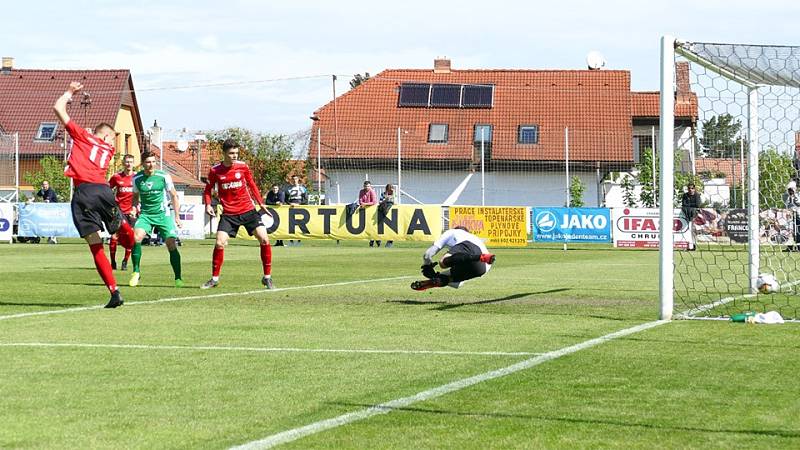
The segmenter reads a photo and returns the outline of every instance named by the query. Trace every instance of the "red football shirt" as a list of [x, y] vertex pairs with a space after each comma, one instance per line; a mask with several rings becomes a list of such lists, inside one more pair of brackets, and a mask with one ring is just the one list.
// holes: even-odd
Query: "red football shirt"
[[216, 190], [220, 201], [223, 207], [223, 214], [230, 215], [242, 214], [255, 209], [253, 200], [260, 204], [261, 195], [247, 164], [241, 161], [234, 161], [230, 168], [221, 163], [213, 166], [209, 172], [208, 179], [204, 193], [204, 203], [210, 206], [212, 188]]
[[123, 213], [130, 214], [133, 208], [133, 178], [136, 172], [132, 172], [130, 175], [126, 175], [123, 171], [115, 174], [109, 179], [109, 184], [112, 189], [116, 189], [116, 201]]
[[76, 184], [89, 183], [105, 184], [107, 168], [115, 152], [115, 148], [93, 135], [70, 120], [65, 126], [73, 141], [67, 165], [65, 169], [65, 175], [72, 178]]

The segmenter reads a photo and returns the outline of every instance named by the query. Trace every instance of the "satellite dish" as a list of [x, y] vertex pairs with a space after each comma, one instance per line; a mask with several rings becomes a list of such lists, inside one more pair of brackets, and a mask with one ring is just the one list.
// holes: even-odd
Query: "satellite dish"
[[599, 70], [606, 65], [606, 61], [604, 57], [600, 52], [596, 51], [591, 51], [587, 54], [586, 59], [587, 65], [589, 70]]
[[185, 152], [189, 147], [189, 143], [186, 139], [181, 139], [177, 141], [177, 148], [179, 152]]

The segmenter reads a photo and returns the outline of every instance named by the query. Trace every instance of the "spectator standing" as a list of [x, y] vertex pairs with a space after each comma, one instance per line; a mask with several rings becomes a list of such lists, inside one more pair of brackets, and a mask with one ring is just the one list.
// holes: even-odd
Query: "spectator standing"
[[[364, 208], [378, 204], [377, 203], [377, 196], [372, 186], [370, 181], [364, 181], [363, 188], [359, 191], [357, 204], [359, 208]], [[371, 239], [368, 246], [373, 247], [376, 241]], [[380, 244], [380, 241], [377, 241], [379, 248]]]
[[[36, 194], [36, 198], [41, 198], [43, 202], [48, 203], [58, 203], [57, 195], [54, 189], [51, 188], [48, 181], [46, 180], [42, 182], [42, 186], [40, 190]], [[57, 244], [57, 239], [54, 235], [48, 238], [48, 243], [53, 244]]]
[[[277, 184], [273, 184], [270, 190], [266, 195], [265, 200], [266, 205], [280, 206], [286, 203], [286, 197], [284, 192], [280, 190], [280, 186]], [[284, 246], [283, 240], [278, 240], [275, 242], [275, 246]]]
[[786, 208], [791, 210], [794, 217], [794, 246], [789, 245], [785, 250], [787, 252], [800, 250], [800, 196], [797, 195], [796, 181], [789, 181], [786, 192], [782, 195], [784, 204]]
[[[681, 211], [684, 217], [687, 221], [693, 238], [694, 238], [694, 229], [693, 222], [700, 209], [702, 201], [699, 193], [697, 192], [696, 187], [693, 183], [688, 183], [686, 192], [681, 196]], [[688, 250], [692, 251], [696, 249], [696, 244], [693, 239]]]
[[[300, 179], [298, 175], [292, 175], [292, 185], [286, 190], [286, 201], [290, 206], [307, 205], [308, 203], [308, 196], [306, 187], [300, 183]], [[295, 241], [293, 240], [289, 240], [289, 245], [300, 245], [300, 240]]]
[[[394, 186], [390, 183], [385, 186], [384, 190], [381, 194], [380, 199], [378, 206], [378, 211], [382, 216], [386, 217], [389, 211], [394, 204], [395, 200], [395, 195]], [[393, 245], [393, 240], [388, 240], [385, 247], [390, 249]], [[379, 239], [377, 242], [378, 246], [380, 246], [381, 241]]]

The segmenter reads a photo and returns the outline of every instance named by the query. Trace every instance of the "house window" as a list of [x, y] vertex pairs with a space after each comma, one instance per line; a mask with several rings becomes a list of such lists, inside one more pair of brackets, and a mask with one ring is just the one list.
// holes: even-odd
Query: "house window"
[[539, 132], [539, 125], [520, 125], [518, 128], [518, 144], [538, 144]]
[[53, 122], [42, 122], [39, 127], [36, 135], [35, 140], [40, 141], [54, 141], [56, 136], [57, 123]]
[[448, 124], [439, 124], [431, 123], [429, 126], [428, 143], [448, 143]]
[[474, 127], [474, 137], [473, 142], [475, 159], [479, 160], [483, 150], [484, 160], [491, 159], [492, 143], [492, 126], [487, 124], [476, 124]]

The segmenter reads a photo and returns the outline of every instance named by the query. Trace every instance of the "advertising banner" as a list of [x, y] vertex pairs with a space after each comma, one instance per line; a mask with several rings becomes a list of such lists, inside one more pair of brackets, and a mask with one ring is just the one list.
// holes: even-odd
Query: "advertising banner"
[[5, 241], [12, 242], [14, 215], [13, 204], [11, 203], [0, 203], [0, 242]]
[[72, 221], [71, 206], [69, 203], [18, 203], [19, 224], [18, 235], [25, 237], [80, 237]]
[[609, 208], [577, 208], [555, 207], [534, 207], [533, 211], [532, 232], [534, 242], [575, 242], [604, 243], [612, 241], [611, 232], [611, 217]]
[[[614, 246], [624, 248], [648, 248], [655, 249], [659, 248], [660, 233], [659, 228], [659, 209], [653, 208], [612, 208], [611, 212]], [[685, 249], [695, 245], [688, 221], [681, 214], [680, 209], [673, 209], [673, 244], [675, 249]]]
[[430, 242], [434, 241], [442, 234], [442, 208], [438, 205], [394, 205], [386, 215], [381, 214], [376, 206], [357, 209], [353, 214], [347, 214], [345, 205], [327, 206], [304, 205], [302, 206], [281, 206], [268, 208], [274, 219], [274, 224], [267, 229], [271, 239], [318, 239], [363, 240], [424, 241]]
[[187, 204], [181, 203], [179, 216], [182, 222], [182, 228], [178, 228], [178, 235], [181, 240], [190, 239], [204, 239], [208, 228], [206, 225], [207, 216], [205, 213], [205, 206], [201, 204]]
[[484, 239], [488, 247], [525, 247], [527, 243], [527, 207], [499, 207], [465, 206], [449, 206], [450, 227], [463, 226], [473, 234]]
[[[721, 212], [711, 208], [703, 208], [698, 210], [692, 221], [691, 226], [697, 242], [704, 242], [722, 244], [744, 244], [748, 243], [749, 227], [746, 209], [732, 209]], [[760, 212], [759, 217], [760, 230], [759, 239], [762, 244], [792, 245], [796, 244], [794, 232], [795, 215], [791, 209], [768, 209]]]

